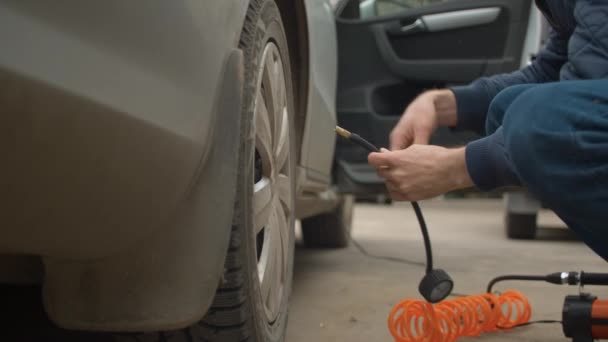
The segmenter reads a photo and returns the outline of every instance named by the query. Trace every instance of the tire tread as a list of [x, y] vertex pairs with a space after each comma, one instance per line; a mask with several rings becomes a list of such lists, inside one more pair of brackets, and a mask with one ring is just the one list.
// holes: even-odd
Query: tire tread
[[[243, 265], [239, 255], [243, 246], [241, 232], [235, 223], [231, 228], [231, 233], [222, 282], [217, 290], [214, 300], [204, 319], [199, 324], [200, 336], [207, 341], [251, 341], [251, 328], [248, 322], [249, 313], [245, 275], [246, 265]], [[264, 0], [252, 0], [249, 4], [238, 47], [243, 50], [246, 60], [255, 60], [252, 56], [255, 52], [256, 35], [258, 31], [256, 26]], [[245, 68], [245, 78], [246, 82], [244, 91], [245, 97], [252, 95], [256, 87], [255, 66], [250, 68]], [[247, 97], [243, 103], [243, 113], [250, 114], [253, 109], [249, 107], [251, 102]], [[241, 214], [238, 210], [239, 204], [237, 199], [234, 221], [238, 221]]]

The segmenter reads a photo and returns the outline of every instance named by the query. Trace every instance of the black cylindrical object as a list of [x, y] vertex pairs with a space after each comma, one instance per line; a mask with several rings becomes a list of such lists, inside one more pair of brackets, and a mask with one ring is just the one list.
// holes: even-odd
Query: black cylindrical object
[[576, 296], [567, 296], [565, 300], [562, 315], [562, 321], [563, 331], [566, 337], [572, 338], [574, 342], [593, 342], [594, 339], [604, 339], [608, 338], [608, 301], [604, 300], [598, 300], [597, 297], [587, 294], [583, 294]]
[[444, 270], [438, 269], [432, 269], [424, 276], [419, 285], [419, 291], [426, 300], [431, 303], [437, 303], [442, 301], [450, 295], [454, 285], [452, 279]]
[[580, 275], [580, 281], [581, 285], [608, 285], [608, 274], [604, 273], [593, 273], [581, 272]]
[[576, 296], [570, 295], [565, 298], [562, 314], [562, 327], [565, 336], [573, 339], [573, 341], [582, 342], [593, 342], [593, 338], [591, 332], [591, 317], [592, 305], [596, 297], [585, 295]]
[[374, 145], [369, 142], [358, 135], [354, 133], [351, 133], [350, 140], [351, 140], [367, 150], [369, 152], [380, 152], [380, 150]]

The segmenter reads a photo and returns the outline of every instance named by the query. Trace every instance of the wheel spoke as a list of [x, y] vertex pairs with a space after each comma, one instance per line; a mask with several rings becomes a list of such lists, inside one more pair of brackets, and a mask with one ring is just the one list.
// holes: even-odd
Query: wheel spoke
[[273, 282], [274, 280], [271, 275], [274, 271], [273, 266], [274, 268], [273, 262], [271, 257], [269, 255], [269, 259], [266, 263], [264, 271], [262, 275], [261, 283], [260, 287], [262, 299], [266, 304], [271, 296]]
[[275, 232], [277, 228], [276, 212], [274, 209], [270, 216], [269, 223], [265, 230], [266, 236], [264, 244], [266, 246], [262, 256], [258, 269], [259, 275], [261, 279], [261, 288], [262, 298], [266, 304], [272, 295], [273, 286], [275, 274], [278, 271], [275, 266], [276, 252], [274, 250], [275, 246], [278, 242], [276, 239]]
[[282, 123], [281, 128], [277, 131], [280, 133], [276, 137], [277, 141], [276, 148], [276, 163], [275, 167], [280, 171], [284, 169], [289, 153], [290, 148], [289, 143], [289, 121], [287, 116], [287, 112], [284, 110], [281, 115], [283, 117], [281, 121]]
[[[289, 251], [290, 249], [289, 242], [290, 244], [290, 234], [289, 230], [290, 228], [286, 212], [283, 205], [277, 205], [277, 211], [278, 231], [281, 244], [280, 253], [281, 265], [284, 277], [288, 270]], [[284, 281], [282, 276], [281, 281]]]
[[[264, 67], [263, 78], [262, 82], [264, 91], [264, 97], [267, 103], [269, 113], [272, 126], [272, 130], [275, 138], [277, 138], [282, 124], [282, 114], [285, 107], [286, 100], [285, 77], [278, 51], [273, 51], [271, 50], [267, 52]], [[276, 139], [272, 141], [275, 143], [279, 140]]]
[[259, 92], [256, 101], [255, 121], [256, 127], [256, 148], [262, 159], [263, 170], [267, 172], [263, 173], [268, 176], [268, 172], [272, 169], [273, 152], [272, 131], [268, 110], [266, 102]]
[[276, 312], [281, 298], [280, 291], [282, 284], [281, 280], [283, 272], [282, 266], [283, 262], [282, 257], [282, 244], [280, 240], [280, 230], [286, 228], [281, 226], [278, 215], [278, 211], [275, 211], [276, 225], [273, 230], [272, 234], [273, 240], [270, 263], [272, 263], [272, 268], [273, 272], [268, 274], [267, 275], [271, 281], [271, 288], [267, 302], [269, 308], [272, 312]]
[[276, 89], [278, 84], [277, 81], [277, 71], [273, 56], [271, 51], [268, 51], [266, 56], [263, 73], [262, 83], [264, 91], [264, 97], [267, 101], [268, 109], [274, 118], [274, 114], [278, 108], [278, 104], [276, 103], [275, 99], [278, 89]]
[[256, 234], [260, 232], [269, 222], [272, 211], [272, 194], [271, 183], [268, 178], [264, 177], [257, 183], [254, 186], [253, 206], [254, 212], [254, 228]]
[[281, 136], [287, 132], [283, 131], [288, 129], [288, 125], [286, 105], [286, 86], [283, 69], [280, 61], [276, 63], [276, 83], [273, 87], [273, 109], [274, 107], [273, 135], [275, 151], [277, 151]]
[[279, 174], [278, 178], [277, 189], [279, 199], [283, 205], [288, 210], [287, 215], [291, 212], [293, 205], [291, 195], [292, 188], [291, 190], [290, 178], [284, 174]]

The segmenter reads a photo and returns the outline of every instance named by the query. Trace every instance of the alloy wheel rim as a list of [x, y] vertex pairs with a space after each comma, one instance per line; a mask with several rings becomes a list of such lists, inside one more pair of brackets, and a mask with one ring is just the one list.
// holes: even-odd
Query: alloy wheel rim
[[257, 265], [261, 294], [268, 320], [273, 323], [278, 317], [288, 271], [290, 218], [293, 211], [290, 166], [290, 133], [285, 76], [281, 57], [278, 48], [273, 42], [269, 42], [263, 52], [258, 72], [258, 84], [256, 89], [254, 107], [255, 147], [253, 206], [253, 227], [255, 236], [258, 260]]

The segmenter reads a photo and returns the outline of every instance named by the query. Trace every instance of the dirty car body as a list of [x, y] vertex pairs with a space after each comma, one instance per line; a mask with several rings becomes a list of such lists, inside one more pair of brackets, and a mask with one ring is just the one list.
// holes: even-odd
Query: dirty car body
[[[0, 250], [7, 264], [24, 266], [0, 269], [4, 283], [42, 283], [45, 309], [51, 318], [63, 328], [108, 331], [144, 331], [176, 329], [201, 319], [209, 308], [221, 279], [229, 241], [236, 190], [238, 151], [237, 131], [243, 98], [243, 54], [238, 46], [249, 3], [244, 1], [77, 1], [38, 2], [40, 1], [0, 1], [0, 34], [5, 45], [0, 53], [0, 152], [4, 156], [1, 169]], [[287, 32], [309, 39], [296, 50], [291, 43], [301, 41], [288, 36], [290, 52], [298, 50], [298, 64], [291, 68], [302, 71], [293, 89], [298, 89], [296, 124], [299, 140], [297, 159], [297, 199], [313, 198], [330, 190], [334, 147], [331, 127], [335, 125], [335, 49], [333, 20], [329, 6], [320, 0], [298, 2], [298, 12], [277, 1]], [[310, 215], [331, 209], [332, 203], [313, 209], [297, 208]]]

